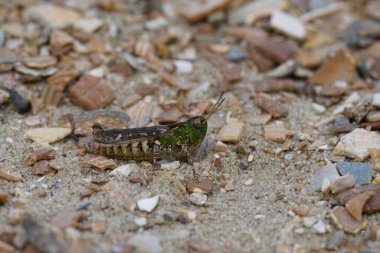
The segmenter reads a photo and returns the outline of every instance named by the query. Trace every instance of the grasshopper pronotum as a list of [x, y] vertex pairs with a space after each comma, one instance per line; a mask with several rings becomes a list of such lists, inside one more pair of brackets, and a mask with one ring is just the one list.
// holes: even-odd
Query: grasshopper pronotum
[[174, 124], [148, 127], [125, 129], [107, 129], [103, 126], [99, 124], [93, 124], [93, 141], [85, 145], [87, 151], [100, 154], [109, 157], [128, 160], [149, 161], [157, 162], [156, 160], [171, 156], [177, 157], [185, 155], [189, 162], [191, 158], [189, 155], [191, 151], [198, 148], [206, 136], [208, 125], [207, 121], [212, 114], [216, 112], [219, 107], [225, 100], [222, 94], [217, 101], [208, 114], [204, 116], [196, 116], [189, 119], [187, 121]]

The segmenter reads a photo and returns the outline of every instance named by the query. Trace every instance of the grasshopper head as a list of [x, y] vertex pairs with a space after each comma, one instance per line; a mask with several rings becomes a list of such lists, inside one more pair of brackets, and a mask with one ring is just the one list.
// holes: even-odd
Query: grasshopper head
[[188, 120], [188, 131], [190, 142], [193, 144], [197, 144], [202, 142], [207, 132], [207, 126], [208, 128], [207, 121], [203, 116], [195, 116], [197, 117], [193, 117]]

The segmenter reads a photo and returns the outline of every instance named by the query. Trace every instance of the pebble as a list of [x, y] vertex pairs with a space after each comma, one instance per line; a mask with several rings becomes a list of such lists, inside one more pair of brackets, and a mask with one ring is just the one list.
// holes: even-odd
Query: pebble
[[313, 108], [317, 113], [322, 114], [326, 111], [326, 107], [322, 105], [316, 103], [312, 103], [312, 106]]
[[236, 62], [241, 61], [247, 59], [248, 55], [246, 51], [239, 48], [233, 47], [227, 52], [226, 57], [228, 60]]
[[180, 162], [178, 161], [174, 161], [172, 162], [161, 164], [161, 169], [168, 170], [174, 170], [180, 168]]
[[104, 24], [103, 20], [96, 18], [88, 18], [86, 19], [81, 19], [73, 23], [73, 27], [84, 32], [89, 33], [93, 33], [97, 30]]
[[142, 234], [136, 234], [130, 237], [128, 241], [128, 244], [134, 247], [137, 252], [152, 253], [159, 253], [163, 252], [163, 250], [160, 242], [157, 236], [152, 235], [148, 233], [144, 233]]
[[229, 2], [228, 0], [219, 0], [197, 1], [175, 0], [176, 1], [172, 0], [170, 2], [175, 8], [179, 14], [185, 17], [188, 21], [193, 22], [200, 21], [205, 18], [221, 9], [225, 7]]
[[253, 185], [254, 181], [255, 180], [251, 178], [247, 180], [244, 182], [244, 185], [249, 186]]
[[375, 177], [375, 178], [372, 182], [372, 184], [376, 184], [380, 185], [380, 176], [379, 176]]
[[325, 234], [327, 231], [327, 227], [325, 223], [321, 220], [318, 220], [317, 223], [314, 224], [311, 229], [316, 233], [319, 234]]
[[108, 175], [113, 176], [119, 177], [118, 176], [123, 178], [127, 178], [130, 174], [132, 171], [131, 164], [124, 164], [126, 165], [122, 165], [116, 168]]
[[243, 78], [242, 71], [241, 67], [237, 64], [233, 62], [229, 61], [222, 56], [208, 51], [206, 51], [203, 53], [207, 60], [220, 71], [223, 77], [227, 83], [237, 81]]
[[340, 116], [337, 116], [333, 124], [331, 131], [336, 134], [345, 133], [352, 131], [355, 127], [350, 123], [349, 119], [342, 115], [338, 115]]
[[342, 175], [351, 174], [355, 179], [356, 184], [360, 184], [361, 185], [365, 184], [369, 184], [371, 180], [372, 165], [369, 163], [348, 162], [347, 162], [338, 162], [337, 165], [338, 172]]
[[136, 224], [137, 225], [141, 227], [143, 227], [143, 226], [147, 225], [147, 218], [143, 217], [136, 217], [134, 221]]
[[140, 210], [145, 211], [149, 213], [153, 211], [153, 209], [157, 206], [159, 198], [158, 194], [157, 196], [151, 197], [152, 198], [141, 199], [137, 201], [137, 205]]
[[278, 31], [282, 32], [291, 37], [301, 40], [305, 39], [306, 35], [306, 30], [302, 20], [299, 18], [293, 15], [284, 12], [279, 10], [275, 10], [272, 14], [271, 16], [270, 23], [271, 27]]
[[282, 124], [272, 124], [270, 125], [265, 125], [264, 128], [264, 137], [266, 141], [272, 141], [276, 142], [283, 143], [290, 137], [294, 134], [293, 133], [285, 128]]
[[99, 80], [95, 77], [88, 74], [84, 74], [79, 80], [79, 81], [72, 86], [69, 90], [69, 97], [72, 102], [73, 103], [81, 107], [86, 110], [91, 110], [98, 109], [107, 105], [111, 103], [115, 99], [115, 95], [109, 86], [104, 82]]
[[57, 59], [55, 57], [49, 56], [35, 56], [37, 57], [32, 57], [24, 58], [22, 61], [22, 63], [26, 66], [30, 68], [42, 69], [50, 67], [56, 64], [57, 63]]
[[246, 170], [247, 169], [249, 165], [247, 161], [245, 160], [241, 160], [239, 164], [239, 168], [242, 170]]
[[181, 60], [177, 60], [173, 62], [176, 68], [176, 71], [177, 73], [188, 74], [193, 72], [193, 64], [189, 61]]
[[6, 203], [8, 199], [8, 195], [7, 193], [0, 190], [0, 205], [4, 204]]
[[254, 103], [259, 107], [271, 115], [274, 119], [286, 116], [288, 114], [288, 110], [287, 106], [282, 103], [272, 99], [269, 96], [261, 94], [260, 95], [256, 95], [254, 98]]
[[345, 236], [344, 232], [340, 231], [334, 231], [327, 239], [327, 240], [325, 244], [325, 249], [330, 250], [336, 250], [341, 246], [344, 241], [344, 236]]
[[375, 122], [380, 121], [380, 111], [371, 111], [368, 115], [367, 113], [366, 120], [369, 122]]
[[[264, 74], [269, 78], [283, 78], [292, 75], [295, 71], [297, 67], [297, 66], [296, 62], [292, 59], [290, 60], [289, 60], [275, 68], [271, 70]], [[272, 82], [273, 84], [273, 81]], [[285, 84], [285, 81], [284, 82]], [[290, 84], [290, 81], [289, 82]]]
[[315, 191], [319, 191], [321, 190], [324, 179], [330, 180], [329, 181], [330, 183], [334, 182], [339, 176], [338, 171], [337, 173], [336, 165], [332, 164], [330, 164], [320, 168], [319, 168], [316, 170], [311, 182], [310, 186], [311, 190]]
[[76, 227], [76, 226], [81, 218], [82, 217], [81, 213], [74, 210], [64, 209], [63, 209], [59, 211], [51, 218], [50, 223], [53, 226], [57, 228], [62, 229], [70, 227]]
[[7, 90], [0, 89], [0, 105], [3, 104], [7, 103], [9, 100], [10, 96], [9, 92], [5, 91]]
[[366, 221], [356, 221], [344, 207], [340, 206], [336, 206], [332, 211], [330, 216], [334, 224], [340, 229], [348, 233], [355, 234], [359, 233], [360, 231], [366, 227], [367, 223]]
[[189, 198], [192, 203], [197, 206], [202, 206], [206, 203], [207, 199], [207, 195], [206, 195], [202, 193], [196, 192], [190, 194]]
[[188, 211], [187, 214], [188, 219], [192, 221], [195, 221], [197, 217], [197, 213], [194, 211]]
[[225, 142], [236, 143], [240, 141], [242, 133], [243, 133], [244, 125], [244, 123], [240, 122], [230, 122], [223, 126], [223, 127], [220, 131], [217, 138], [220, 141]]
[[332, 192], [332, 193], [336, 194], [341, 192], [352, 188], [355, 184], [355, 178], [353, 175], [349, 174], [345, 174], [344, 176], [339, 177], [334, 181], [331, 183], [330, 188]]
[[187, 183], [186, 190], [190, 193], [194, 193], [199, 192], [197, 193], [207, 194], [211, 192], [213, 187], [213, 183], [211, 180], [207, 179], [199, 181], [190, 181]]
[[340, 193], [337, 197], [338, 201], [345, 203], [346, 203], [351, 199], [357, 196], [366, 192], [373, 192], [373, 195], [368, 201], [364, 207], [364, 213], [370, 214], [373, 213], [380, 212], [380, 185], [373, 184], [371, 185], [367, 185], [353, 188], [351, 190]]
[[318, 220], [314, 217], [303, 217], [302, 220], [304, 226], [308, 228], [312, 227], [317, 221]]
[[346, 206], [347, 211], [358, 221], [361, 221], [362, 219], [362, 214], [364, 206], [369, 199], [373, 196], [373, 192], [365, 192], [347, 201]]
[[52, 172], [51, 168], [48, 161], [44, 160], [42, 160], [35, 163], [32, 168], [32, 174], [35, 175], [45, 175], [51, 172]]
[[36, 150], [32, 153], [30, 155], [27, 159], [26, 162], [27, 165], [32, 165], [36, 162], [37, 162], [41, 160], [51, 160], [56, 158], [56, 150], [51, 147], [47, 147], [45, 148], [41, 148]]
[[160, 18], [150, 19], [152, 20], [147, 20], [144, 25], [145, 25], [146, 28], [151, 31], [156, 31], [161, 29], [167, 27], [169, 23], [167, 19], [163, 17], [158, 17]]
[[43, 3], [38, 5], [33, 5], [25, 10], [26, 14], [30, 16], [43, 24], [48, 26], [52, 28], [62, 28], [72, 24], [80, 19], [81, 19], [81, 15], [77, 12], [72, 9], [67, 8], [47, 3]]
[[372, 105], [378, 108], [380, 108], [380, 93], [375, 93], [373, 96]]
[[341, 49], [336, 52], [336, 54], [331, 58], [311, 76], [308, 80], [309, 83], [314, 84], [318, 84], [322, 85], [331, 86], [335, 85], [339, 81], [344, 81], [348, 83], [352, 82], [355, 72], [356, 64], [354, 59], [345, 49]]
[[208, 242], [201, 239], [190, 239], [187, 244], [187, 248], [188, 248], [187, 252], [200, 253], [214, 252], [213, 248], [210, 246]]
[[365, 160], [369, 155], [368, 149], [371, 148], [380, 149], [380, 137], [379, 133], [371, 131], [367, 131], [363, 129], [356, 129], [351, 132], [341, 137], [340, 141], [337, 145], [334, 150], [334, 154], [341, 155], [354, 159], [361, 161]]
[[11, 174], [5, 171], [0, 169], [0, 179], [2, 179], [13, 182], [18, 182], [23, 181], [23, 179], [20, 173]]
[[110, 169], [114, 169], [117, 165], [114, 161], [103, 156], [97, 156], [81, 162], [80, 165], [82, 168], [86, 168], [90, 167], [102, 170]]
[[27, 138], [32, 140], [36, 142], [40, 141], [42, 142], [53, 143], [61, 140], [68, 136], [71, 132], [72, 130], [69, 128], [59, 128], [47, 127], [45, 128], [39, 128], [31, 129], [27, 130], [26, 135]]
[[50, 37], [50, 41], [51, 53], [56, 56], [62, 55], [66, 53], [72, 49], [75, 41], [73, 37], [72, 37], [68, 34], [64, 32], [59, 30], [56, 30], [51, 33]]

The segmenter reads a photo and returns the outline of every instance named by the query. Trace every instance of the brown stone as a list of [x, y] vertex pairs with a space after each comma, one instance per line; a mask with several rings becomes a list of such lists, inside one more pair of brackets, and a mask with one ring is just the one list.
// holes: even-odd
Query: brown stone
[[188, 248], [188, 252], [204, 253], [213, 252], [213, 250], [211, 246], [206, 242], [200, 239], [190, 239], [187, 244]]
[[302, 83], [295, 82], [294, 80], [290, 79], [283, 79], [279, 80], [275, 79], [268, 79], [270, 80], [255, 81], [253, 84], [255, 93], [256, 92], [265, 92], [269, 93], [282, 91], [293, 92], [301, 93], [305, 89], [305, 85]]
[[131, 121], [130, 119], [129, 127], [133, 128], [136, 127], [143, 127], [145, 126], [162, 113], [162, 109], [156, 104], [152, 102], [147, 102], [143, 100], [142, 100], [137, 103], [128, 109], [127, 112], [130, 117]]
[[92, 125], [95, 123], [101, 124], [107, 128], [120, 128], [120, 129], [128, 127], [128, 123], [130, 119], [128, 115], [122, 112], [117, 111], [95, 110], [93, 111], [85, 111], [75, 115], [73, 119], [74, 125], [74, 134], [80, 136], [90, 136], [92, 133]]
[[229, 26], [224, 29], [224, 32], [228, 35], [234, 36], [235, 37], [239, 39], [247, 40], [249, 42], [254, 44], [258, 44], [264, 42], [268, 37], [268, 33], [262, 29], [250, 27], [234, 26]]
[[32, 168], [32, 174], [35, 175], [45, 175], [51, 172], [52, 172], [51, 167], [50, 169], [49, 161], [45, 160], [42, 160], [35, 163]]
[[6, 203], [6, 202], [8, 199], [8, 195], [7, 193], [0, 190], [0, 205]]
[[98, 157], [94, 157], [88, 160], [83, 161], [81, 162], [81, 166], [82, 168], [87, 167], [92, 167], [98, 169], [104, 170], [109, 169], [114, 169], [117, 165], [114, 161], [103, 156], [96, 156]]
[[73, 48], [74, 40], [71, 36], [64, 32], [59, 30], [54, 30], [51, 35], [50, 38], [50, 46], [52, 55], [57, 56], [63, 55], [69, 51]]
[[341, 49], [336, 52], [337, 53], [333, 56], [320, 68], [308, 79], [308, 83], [324, 85], [334, 85], [338, 81], [343, 81], [351, 83], [354, 77], [356, 65], [354, 58], [344, 49]]
[[206, 51], [204, 51], [204, 55], [209, 62], [219, 70], [227, 82], [233, 82], [242, 79], [242, 75], [240, 66], [237, 64], [227, 60], [222, 56], [217, 54]]
[[275, 62], [270, 59], [263, 54], [258, 51], [255, 46], [250, 46], [249, 49], [250, 58], [256, 66], [259, 71], [259, 72], [263, 72], [273, 68], [275, 66]]
[[283, 143], [287, 140], [287, 138], [293, 135], [293, 133], [292, 132], [288, 130], [282, 125], [270, 124], [272, 125], [268, 125], [264, 126], [264, 136], [265, 140], [270, 141], [278, 142]]
[[156, 118], [154, 119], [160, 124], [168, 124], [177, 123], [184, 115], [179, 109], [175, 108], [172, 108], [168, 110], [163, 112]]
[[14, 182], [18, 182], [23, 180], [22, 176], [19, 174], [11, 174], [3, 170], [0, 170], [0, 178], [5, 180]]
[[307, 208], [299, 208], [295, 207], [291, 209], [293, 210], [292, 211], [297, 215], [301, 217], [304, 217], [308, 215], [309, 211], [309, 209]]
[[157, 58], [154, 45], [153, 44], [149, 39], [145, 39], [143, 38], [136, 42], [134, 49], [134, 54], [139, 57], [143, 58], [151, 62], [153, 62], [157, 60]]
[[35, 57], [29, 57], [22, 60], [22, 63], [28, 67], [33, 68], [46, 68], [55, 65], [57, 62], [56, 58], [51, 56], [37, 56]]
[[319, 66], [322, 60], [322, 59], [318, 54], [304, 50], [297, 50], [296, 56], [295, 58], [297, 63], [304, 67], [309, 68], [313, 68]]
[[133, 72], [132, 68], [126, 63], [122, 61], [111, 61], [108, 65], [110, 72], [119, 74], [125, 77], [130, 76]]
[[75, 104], [87, 110], [92, 110], [100, 108], [105, 106], [109, 104], [114, 100], [115, 96], [109, 86], [103, 82], [98, 80], [96, 77], [86, 74], [81, 77], [79, 81], [72, 86], [69, 91], [69, 96], [71, 101]]
[[332, 210], [331, 216], [330, 216], [333, 222], [339, 229], [343, 230], [348, 233], [355, 234], [356, 234], [366, 227], [367, 223], [366, 221], [356, 221], [350, 214], [345, 207], [337, 206]]
[[274, 118], [279, 118], [287, 115], [288, 111], [288, 107], [283, 104], [277, 101], [272, 99], [268, 96], [264, 94], [259, 94], [254, 97], [254, 103], [259, 107], [268, 113]]
[[369, 214], [373, 213], [380, 212], [380, 185], [372, 184], [373, 185], [368, 185], [357, 187], [354, 188], [348, 191], [343, 192], [338, 195], [337, 198], [340, 202], [346, 203], [351, 199], [357, 196], [366, 192], [373, 192], [373, 196], [368, 200], [364, 207], [363, 213]]
[[107, 229], [107, 225], [106, 223], [102, 221], [100, 221], [93, 223], [91, 226], [91, 231], [95, 233], [101, 233], [101, 234], [105, 233]]
[[207, 179], [200, 181], [190, 181], [187, 183], [186, 190], [190, 193], [198, 192], [199, 193], [207, 194], [211, 192], [213, 187], [213, 184], [211, 180]]
[[170, 2], [172, 3], [177, 12], [188, 20], [188, 21], [193, 22], [199, 21], [205, 18], [209, 15], [225, 7], [229, 2], [228, 0], [212, 0], [196, 1], [178, 0], [174, 0], [176, 1], [171, 0]]
[[76, 227], [78, 223], [82, 216], [81, 213], [73, 210], [63, 209], [55, 214], [51, 219], [50, 222], [51, 225], [60, 229], [64, 229], [70, 227]]
[[116, 243], [112, 245], [112, 253], [133, 253], [134, 251], [133, 247], [127, 244], [123, 243]]
[[275, 40], [267, 40], [262, 43], [257, 45], [256, 47], [259, 52], [270, 59], [278, 64], [280, 64], [284, 63], [288, 60], [294, 58], [296, 52], [296, 48], [285, 41]]
[[359, 195], [347, 201], [346, 206], [347, 211], [353, 216], [355, 220], [360, 221], [362, 220], [362, 214], [363, 208], [367, 201], [373, 196], [373, 192], [366, 192], [364, 193]]
[[41, 160], [50, 160], [55, 159], [56, 155], [56, 150], [50, 147], [46, 148], [39, 149], [35, 151], [28, 157], [27, 162], [28, 165], [32, 165], [37, 162]]
[[244, 123], [240, 122], [231, 122], [227, 124], [223, 126], [223, 127], [220, 131], [217, 138], [220, 141], [225, 142], [236, 143], [240, 141], [244, 128]]

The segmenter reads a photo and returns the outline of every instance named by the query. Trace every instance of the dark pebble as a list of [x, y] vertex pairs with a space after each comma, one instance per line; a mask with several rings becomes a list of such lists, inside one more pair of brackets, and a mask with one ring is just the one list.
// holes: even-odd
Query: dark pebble
[[241, 49], [237, 48], [232, 48], [227, 52], [226, 57], [227, 59], [233, 61], [239, 61], [247, 59], [248, 55], [247, 52]]
[[244, 160], [240, 161], [239, 165], [240, 169], [245, 170], [248, 168], [248, 162]]
[[1, 88], [6, 91], [10, 94], [10, 100], [13, 105], [15, 105], [18, 111], [18, 113], [23, 114], [29, 112], [31, 109], [31, 105], [29, 101], [25, 99], [16, 91], [12, 89], [5, 88]]

